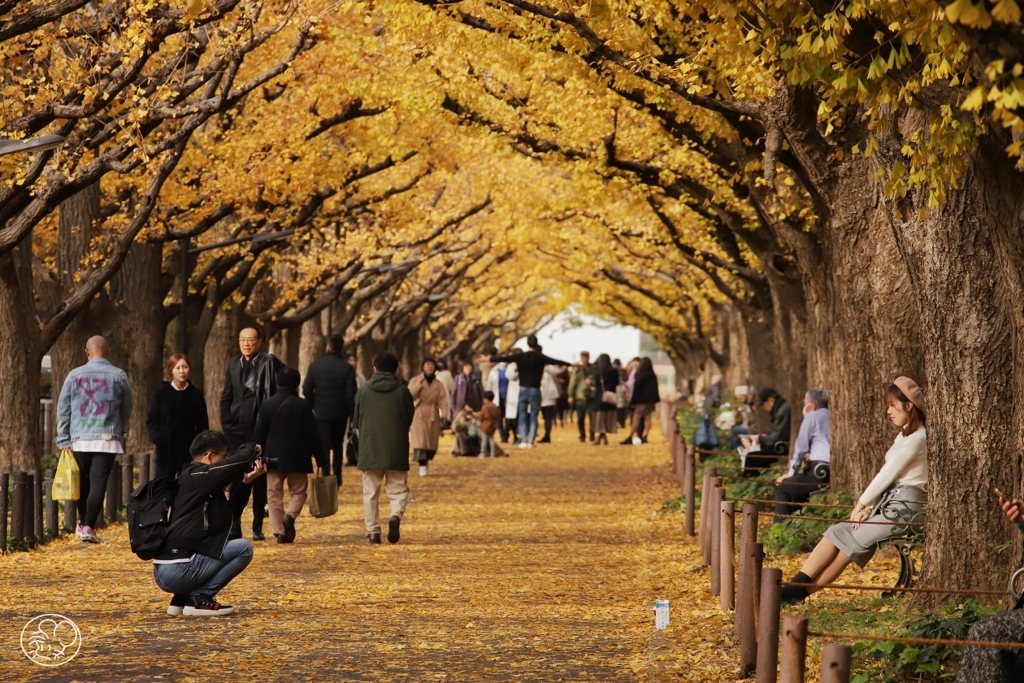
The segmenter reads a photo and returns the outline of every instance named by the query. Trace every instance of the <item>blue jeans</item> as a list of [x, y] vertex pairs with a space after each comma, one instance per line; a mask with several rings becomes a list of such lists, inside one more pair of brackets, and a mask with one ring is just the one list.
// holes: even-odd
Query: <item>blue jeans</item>
[[154, 564], [154, 578], [159, 588], [166, 592], [176, 594], [202, 595], [212, 598], [249, 565], [253, 557], [252, 544], [246, 539], [237, 539], [227, 542], [221, 558], [217, 559], [197, 553], [188, 563]]
[[519, 396], [518, 419], [520, 438], [522, 442], [532, 444], [535, 440], [538, 428], [538, 419], [540, 411], [541, 393], [539, 388], [529, 387], [521, 387]]

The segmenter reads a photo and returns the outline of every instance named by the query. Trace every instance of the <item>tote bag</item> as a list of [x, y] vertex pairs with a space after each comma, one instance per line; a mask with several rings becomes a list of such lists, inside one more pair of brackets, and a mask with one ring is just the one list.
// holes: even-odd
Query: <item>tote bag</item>
[[337, 478], [332, 474], [313, 477], [310, 484], [309, 509], [310, 515], [315, 518], [327, 517], [336, 513], [338, 508], [338, 491]]

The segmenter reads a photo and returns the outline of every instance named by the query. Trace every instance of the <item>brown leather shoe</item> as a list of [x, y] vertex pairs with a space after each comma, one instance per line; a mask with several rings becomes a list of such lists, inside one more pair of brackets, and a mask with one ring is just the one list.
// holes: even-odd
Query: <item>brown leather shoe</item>
[[368, 542], [371, 544], [381, 544], [382, 540], [381, 539], [381, 533], [377, 532], [378, 533], [373, 533], [367, 534]]
[[296, 535], [295, 526], [295, 518], [287, 514], [283, 518], [283, 523], [285, 531], [284, 536], [286, 540], [285, 542], [290, 543], [294, 541]]

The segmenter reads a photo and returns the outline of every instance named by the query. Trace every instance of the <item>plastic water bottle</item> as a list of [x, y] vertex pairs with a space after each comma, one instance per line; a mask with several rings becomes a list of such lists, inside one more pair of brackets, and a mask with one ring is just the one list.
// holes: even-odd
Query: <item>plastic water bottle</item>
[[656, 600], [654, 611], [655, 613], [655, 628], [659, 630], [664, 630], [670, 623], [670, 602], [667, 600]]

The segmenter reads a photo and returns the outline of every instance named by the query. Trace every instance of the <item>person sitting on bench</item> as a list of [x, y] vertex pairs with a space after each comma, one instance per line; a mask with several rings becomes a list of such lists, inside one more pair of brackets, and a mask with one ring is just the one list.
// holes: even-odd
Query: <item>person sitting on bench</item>
[[740, 437], [745, 446], [754, 446], [743, 458], [744, 476], [749, 477], [757, 476], [761, 470], [776, 465], [780, 459], [775, 456], [787, 454], [780, 446], [787, 443], [790, 437], [791, 425], [791, 404], [787, 401], [772, 387], [764, 387], [758, 393], [757, 402], [765, 412], [769, 413], [771, 422], [768, 432], [757, 436], [755, 446], [751, 437], [747, 436]]
[[816, 388], [808, 391], [804, 398], [804, 415], [797, 440], [794, 447], [789, 471], [776, 479], [775, 500], [779, 501], [775, 506], [775, 524], [785, 520], [777, 515], [790, 515], [802, 508], [802, 504], [807, 503], [813, 493], [822, 490], [828, 483], [830, 475], [830, 453], [831, 435], [829, 406], [829, 393], [824, 389]]
[[842, 522], [831, 526], [792, 581], [798, 584], [817, 584], [813, 587], [787, 586], [782, 589], [782, 602], [790, 604], [802, 602], [812, 593], [835, 581], [852, 561], [863, 568], [873, 556], [879, 544], [905, 534], [908, 528], [904, 523], [920, 521], [928, 475], [924, 399], [922, 391], [911, 378], [900, 376], [885, 391], [888, 417], [900, 431], [885, 457], [885, 464], [859, 498], [848, 522]]

